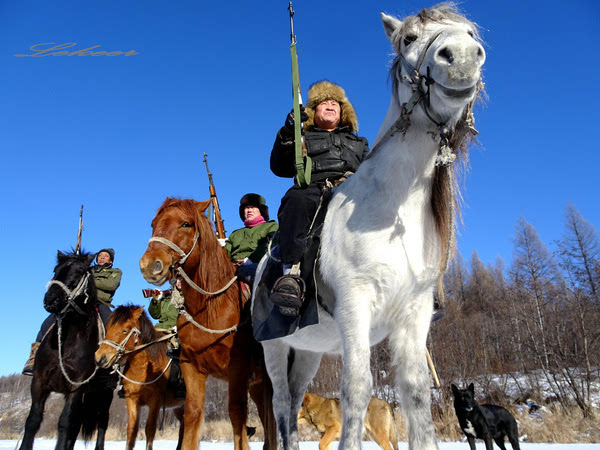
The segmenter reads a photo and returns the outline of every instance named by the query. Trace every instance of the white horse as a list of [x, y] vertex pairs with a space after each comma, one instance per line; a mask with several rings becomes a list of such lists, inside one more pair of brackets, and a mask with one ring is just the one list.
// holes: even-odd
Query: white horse
[[[392, 68], [393, 98], [370, 156], [350, 178], [340, 186], [330, 203], [323, 230], [321, 253], [317, 272], [319, 293], [323, 296], [336, 296], [333, 317], [320, 309], [320, 323], [297, 331], [290, 336], [263, 342], [266, 364], [274, 389], [273, 405], [277, 424], [279, 449], [298, 449], [297, 414], [307, 387], [317, 370], [323, 353], [342, 353], [344, 362], [341, 391], [343, 410], [343, 427], [339, 448], [360, 449], [364, 418], [371, 395], [370, 347], [387, 337], [394, 354], [398, 390], [407, 422], [410, 449], [435, 449], [437, 445], [430, 409], [429, 377], [426, 359], [426, 339], [432, 314], [434, 289], [447, 264], [453, 246], [455, 203], [453, 159], [466, 150], [466, 138], [475, 133], [471, 110], [482, 84], [480, 70], [486, 58], [475, 25], [460, 15], [452, 4], [445, 3], [401, 21], [382, 13], [383, 26], [398, 55]], [[267, 255], [260, 264], [259, 273], [264, 267]]]

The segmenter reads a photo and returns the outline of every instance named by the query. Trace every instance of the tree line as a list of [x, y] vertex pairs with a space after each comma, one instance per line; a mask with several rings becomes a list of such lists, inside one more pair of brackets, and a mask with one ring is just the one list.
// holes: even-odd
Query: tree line
[[[593, 382], [599, 377], [600, 355], [600, 247], [598, 236], [593, 226], [585, 220], [574, 205], [570, 204], [565, 209], [563, 235], [549, 247], [541, 239], [535, 228], [521, 216], [515, 226], [512, 260], [508, 266], [500, 258], [492, 264], [484, 264], [474, 251], [468, 264], [460, 254], [455, 258], [445, 278], [445, 289], [447, 297], [446, 318], [432, 325], [429, 341], [431, 352], [441, 379], [448, 385], [451, 381], [470, 380], [495, 374], [513, 378], [524, 398], [540, 392], [542, 385], [550, 388], [552, 400], [567, 408], [575, 403], [586, 418], [593, 414], [592, 405]], [[525, 375], [526, 382], [522, 382], [515, 374]]]
[[[593, 415], [593, 393], [600, 375], [600, 245], [595, 228], [581, 216], [575, 205], [570, 204], [565, 208], [563, 236], [549, 247], [541, 239], [535, 228], [522, 217], [517, 220], [513, 242], [513, 256], [508, 266], [501, 258], [490, 264], [483, 263], [475, 250], [468, 261], [458, 253], [445, 276], [446, 316], [431, 326], [428, 346], [441, 382], [441, 388], [435, 398], [433, 408], [443, 410], [452, 403], [450, 384], [462, 385], [475, 380], [486, 401], [497, 404], [524, 403], [529, 399], [560, 405], [567, 412], [578, 408], [586, 418]], [[397, 406], [393, 378], [393, 358], [385, 341], [372, 349], [371, 363], [375, 394]], [[326, 356], [309, 389], [324, 395], [338, 395], [341, 359]], [[508, 384], [517, 386], [518, 394], [509, 393]]]

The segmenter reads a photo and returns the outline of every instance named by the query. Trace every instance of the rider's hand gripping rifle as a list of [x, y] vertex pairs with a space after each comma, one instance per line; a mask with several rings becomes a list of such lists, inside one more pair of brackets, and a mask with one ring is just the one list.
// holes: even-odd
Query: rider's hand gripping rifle
[[310, 185], [312, 164], [311, 158], [307, 155], [302, 135], [303, 131], [303, 126], [301, 118], [300, 107], [302, 103], [299, 78], [298, 61], [296, 47], [296, 36], [294, 33], [293, 17], [294, 13], [291, 0], [288, 8], [290, 16], [291, 42], [290, 46], [292, 65], [293, 101], [294, 121], [295, 160], [296, 172], [296, 179], [300, 187], [305, 187]]

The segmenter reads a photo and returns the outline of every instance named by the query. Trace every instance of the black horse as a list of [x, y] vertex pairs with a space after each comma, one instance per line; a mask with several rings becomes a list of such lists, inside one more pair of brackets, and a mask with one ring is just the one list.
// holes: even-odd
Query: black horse
[[98, 347], [99, 333], [97, 306], [97, 294], [90, 266], [95, 258], [94, 254], [75, 253], [65, 254], [59, 251], [53, 278], [44, 297], [44, 308], [57, 316], [55, 323], [43, 339], [35, 359], [31, 389], [32, 404], [25, 426], [21, 450], [32, 450], [35, 436], [42, 422], [45, 402], [52, 391], [65, 395], [65, 404], [58, 423], [58, 436], [56, 449], [72, 450], [80, 430], [84, 439], [88, 441], [97, 429], [96, 450], [103, 450], [113, 392], [117, 379], [107, 371], [96, 368], [94, 354]]

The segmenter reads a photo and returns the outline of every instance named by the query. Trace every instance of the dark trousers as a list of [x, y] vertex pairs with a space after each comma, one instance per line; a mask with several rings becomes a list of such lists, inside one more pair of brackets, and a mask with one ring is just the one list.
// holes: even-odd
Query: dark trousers
[[[55, 321], [57, 316], [52, 312], [43, 322], [36, 338], [36, 342], [41, 342], [42, 338], [47, 332]], [[106, 328], [111, 311], [109, 307], [101, 303], [98, 303], [98, 311], [100, 315], [102, 322]]]
[[283, 264], [294, 264], [300, 261], [306, 249], [307, 234], [319, 204], [321, 193], [321, 183], [314, 183], [303, 189], [297, 186], [294, 186], [288, 190], [282, 199], [278, 214], [279, 229], [280, 235], [279, 241], [280, 257]]

